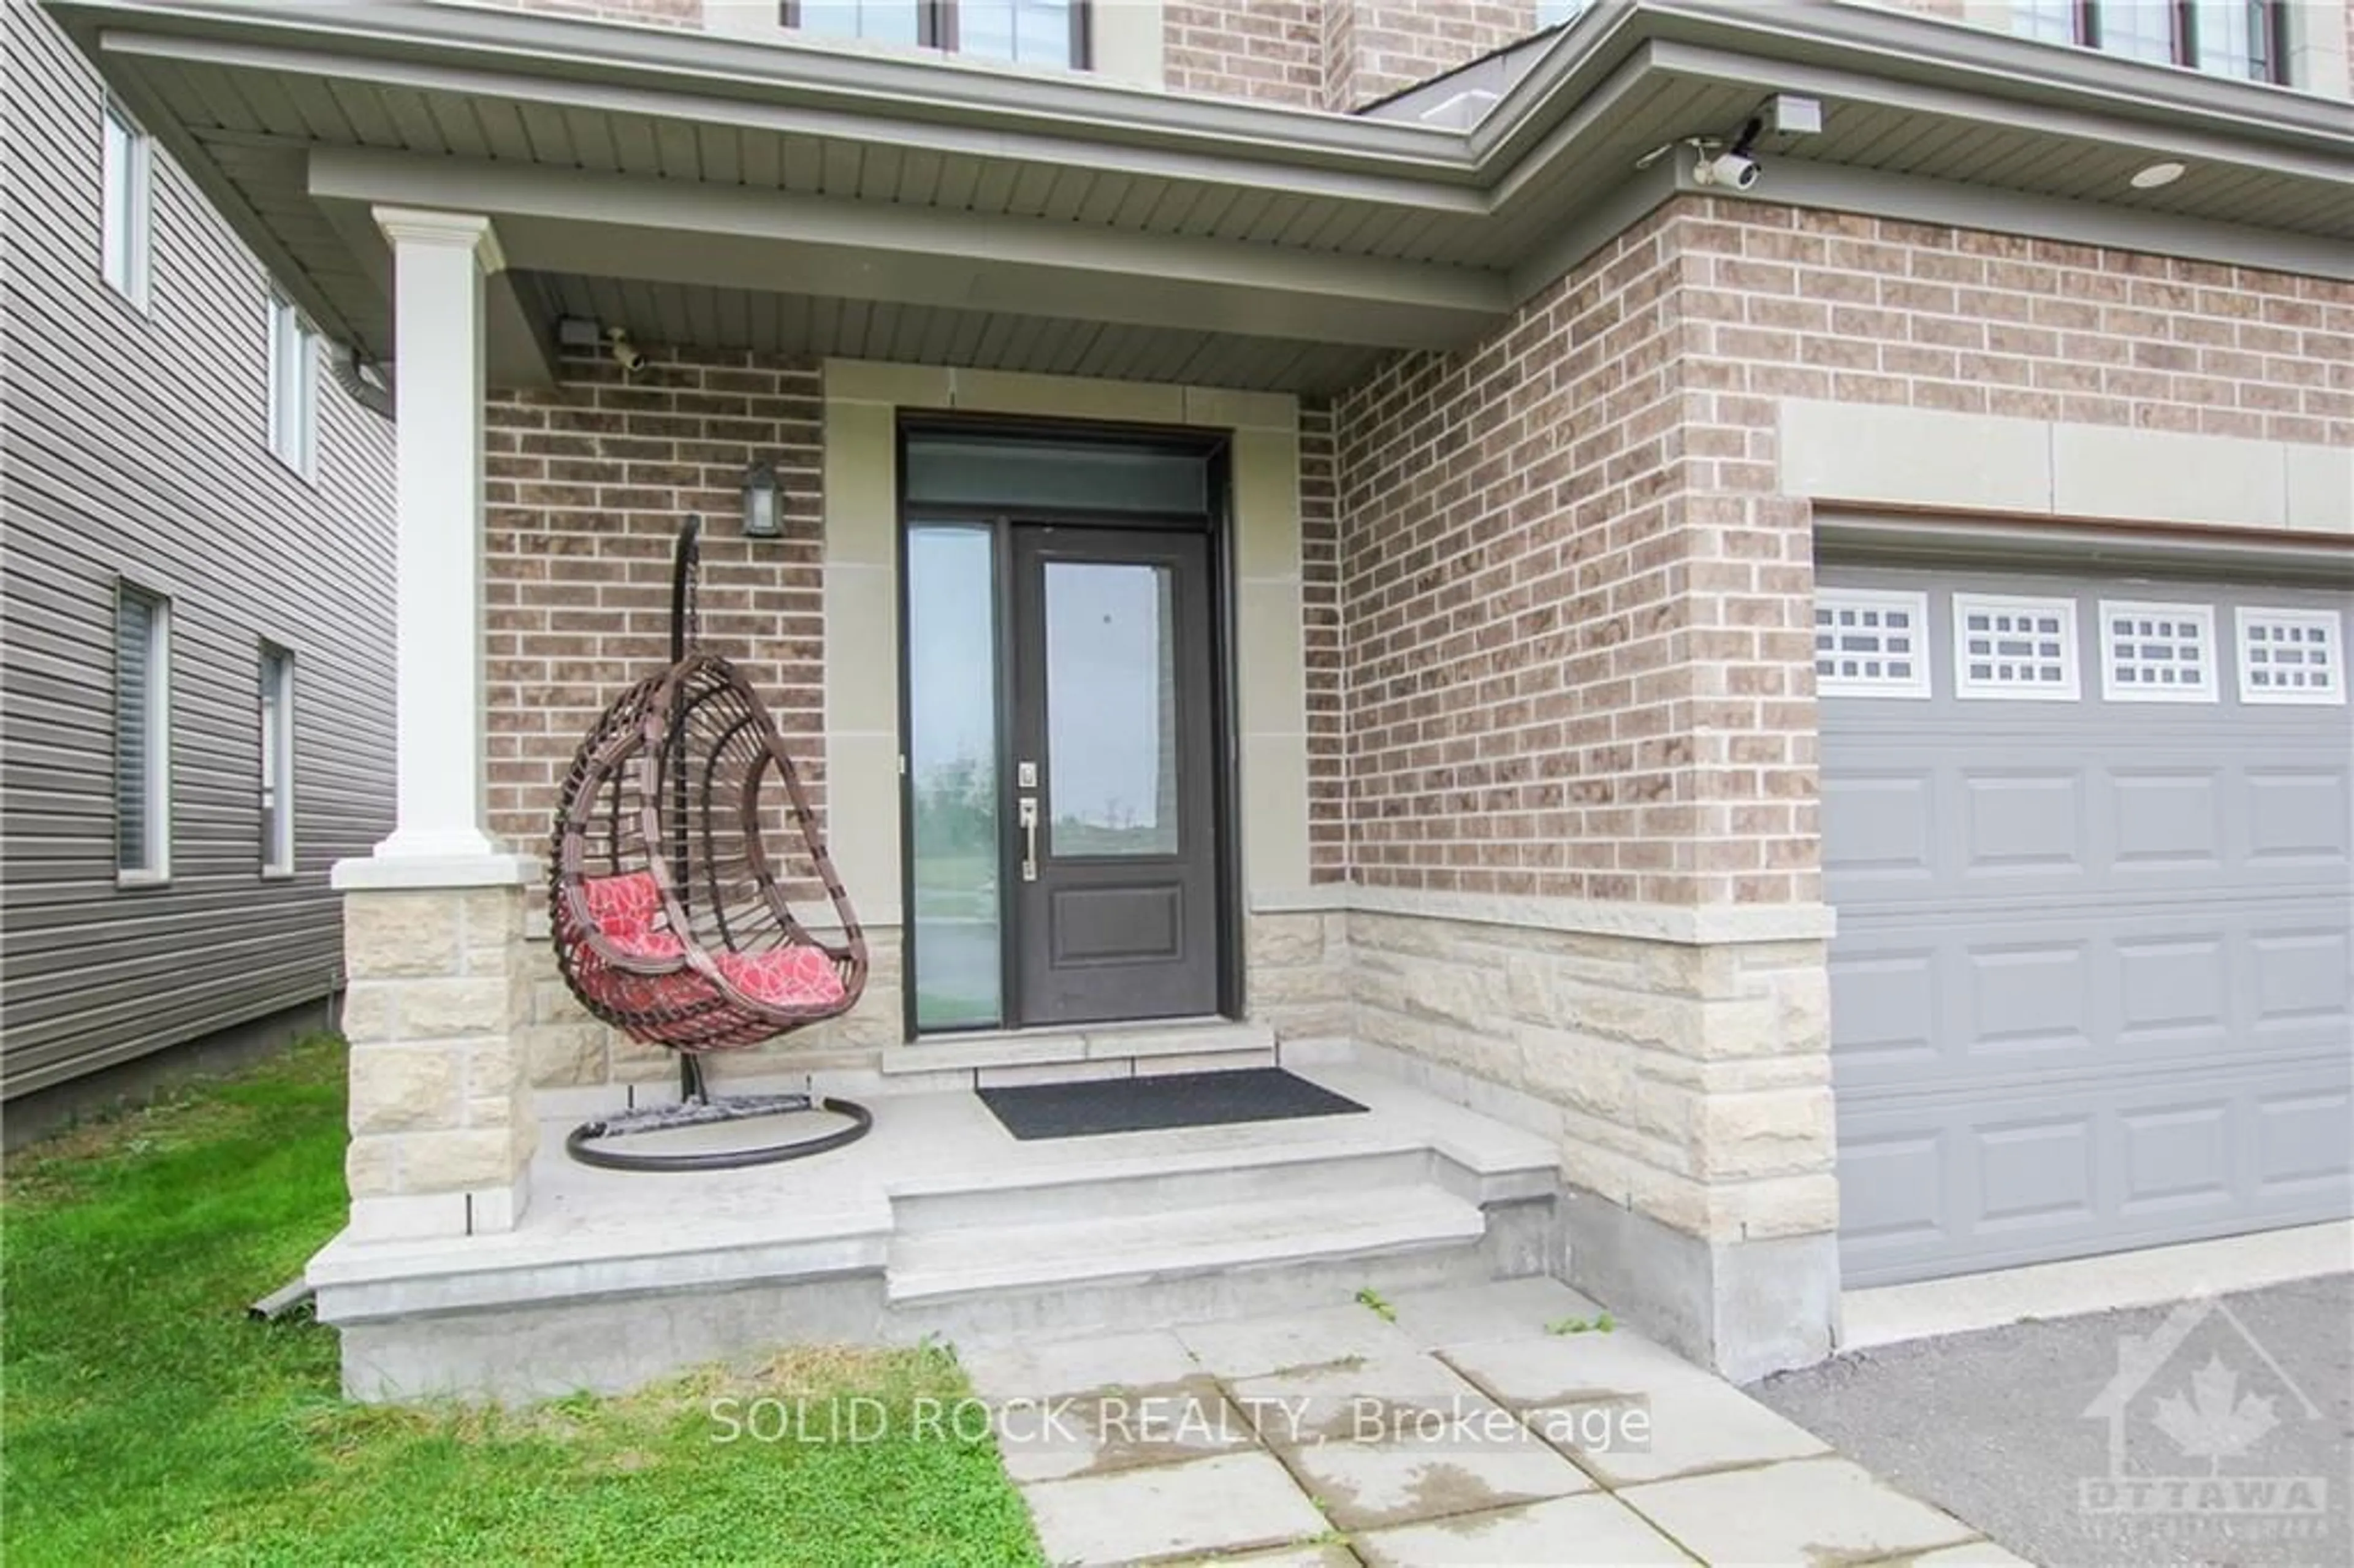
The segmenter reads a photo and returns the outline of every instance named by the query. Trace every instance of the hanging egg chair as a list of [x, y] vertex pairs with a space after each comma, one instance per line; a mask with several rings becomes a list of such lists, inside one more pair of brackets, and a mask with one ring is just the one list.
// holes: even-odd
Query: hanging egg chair
[[[704, 1054], [746, 1048], [846, 1012], [861, 996], [868, 957], [856, 915], [829, 858], [794, 763], [767, 708], [739, 668], [699, 646], [699, 520], [690, 519], [674, 546], [670, 666], [631, 686], [606, 709], [579, 747], [567, 779], [551, 837], [549, 906], [554, 948], [566, 983], [588, 1011], [636, 1040], [680, 1054], [681, 1102], [621, 1113], [575, 1128], [566, 1149], [582, 1162], [626, 1171], [721, 1170], [803, 1157], [853, 1143], [871, 1128], [871, 1113], [855, 1103], [811, 1095], [712, 1096], [700, 1063]], [[833, 1118], [830, 1130], [762, 1147], [629, 1152], [610, 1145], [635, 1135], [815, 1112]]]

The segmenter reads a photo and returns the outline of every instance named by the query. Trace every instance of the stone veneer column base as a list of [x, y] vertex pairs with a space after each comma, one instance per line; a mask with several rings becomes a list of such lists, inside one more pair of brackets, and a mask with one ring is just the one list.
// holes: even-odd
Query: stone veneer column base
[[1473, 900], [1362, 890], [1347, 927], [1356, 1036], [1371, 1054], [1387, 1058], [1420, 1086], [1554, 1139], [1561, 1154], [1569, 1281], [1695, 1359], [1742, 1379], [1822, 1359], [1832, 1347], [1840, 1287], [1824, 910], [1671, 909], [1513, 899]]
[[1572, 1188], [1564, 1193], [1563, 1213], [1571, 1282], [1685, 1355], [1738, 1383], [1823, 1361], [1835, 1348], [1840, 1286], [1836, 1234], [1827, 1233], [1741, 1240], [1704, 1240], [1592, 1193]]
[[343, 1028], [349, 1045], [351, 1139], [345, 1160], [353, 1238], [368, 1240], [454, 1236], [513, 1229], [525, 1209], [536, 1130], [522, 1035], [529, 1012], [531, 971], [525, 956], [525, 907], [540, 877], [536, 863], [506, 856], [409, 864], [393, 859], [342, 863], [334, 885], [345, 893], [345, 1000]]

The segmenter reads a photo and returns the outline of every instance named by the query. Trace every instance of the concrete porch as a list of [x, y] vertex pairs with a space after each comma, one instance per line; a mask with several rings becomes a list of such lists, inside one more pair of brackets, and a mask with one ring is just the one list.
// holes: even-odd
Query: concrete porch
[[935, 1336], [962, 1345], [1164, 1325], [1344, 1304], [1364, 1287], [1387, 1292], [1564, 1272], [1557, 1154], [1552, 1144], [1364, 1065], [1290, 1064], [1295, 1071], [1367, 1107], [1366, 1114], [1019, 1143], [968, 1088], [874, 1095], [875, 1132], [851, 1148], [808, 1160], [735, 1171], [650, 1176], [588, 1169], [563, 1152], [569, 1118], [543, 1121], [530, 1172], [532, 1201], [511, 1231], [380, 1242], [341, 1236], [311, 1263], [320, 1319], [342, 1330], [346, 1392], [370, 1401], [446, 1393], [517, 1397], [622, 1389], [679, 1369], [799, 1341], [910, 1342]]

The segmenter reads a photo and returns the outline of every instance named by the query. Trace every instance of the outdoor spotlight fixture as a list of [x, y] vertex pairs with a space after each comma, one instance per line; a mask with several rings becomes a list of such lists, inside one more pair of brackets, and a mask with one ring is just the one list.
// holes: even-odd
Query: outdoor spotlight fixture
[[636, 348], [627, 328], [616, 325], [608, 329], [605, 334], [610, 356], [625, 375], [632, 375], [643, 368], [646, 363], [644, 355]]
[[743, 504], [743, 534], [747, 538], [768, 539], [781, 537], [783, 531], [779, 482], [773, 464], [765, 459], [754, 462], [745, 472], [742, 486]]
[[1647, 169], [1681, 145], [1694, 150], [1693, 181], [1702, 186], [1720, 185], [1744, 192], [1755, 185], [1761, 176], [1761, 168], [1749, 151], [1766, 126], [1763, 118], [1752, 118], [1732, 140], [1718, 137], [1694, 136], [1659, 145], [1636, 161], [1637, 170]]
[[1693, 174], [1695, 183], [1704, 185], [1723, 185], [1744, 191], [1755, 185], [1762, 172], [1750, 152], [1765, 126], [1763, 117], [1749, 120], [1730, 144], [1712, 154], [1710, 147], [1698, 147]]
[[1761, 135], [1794, 136], [1819, 133], [1823, 123], [1823, 107], [1820, 100], [1794, 94], [1775, 94], [1732, 136], [1691, 136], [1663, 143], [1636, 160], [1637, 170], [1649, 168], [1683, 145], [1694, 152], [1692, 177], [1696, 185], [1746, 191], [1757, 185], [1763, 172], [1753, 150]]

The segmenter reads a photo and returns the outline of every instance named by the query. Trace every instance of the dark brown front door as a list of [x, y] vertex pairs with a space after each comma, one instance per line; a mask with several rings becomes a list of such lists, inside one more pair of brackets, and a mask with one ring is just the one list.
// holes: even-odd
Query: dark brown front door
[[1024, 1025], [1214, 1013], [1219, 974], [1211, 584], [1206, 535], [1071, 525], [1015, 524], [1012, 536], [1009, 826], [1013, 833], [1013, 1010]]

